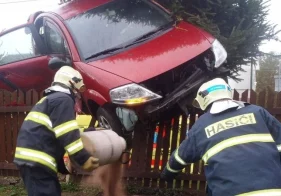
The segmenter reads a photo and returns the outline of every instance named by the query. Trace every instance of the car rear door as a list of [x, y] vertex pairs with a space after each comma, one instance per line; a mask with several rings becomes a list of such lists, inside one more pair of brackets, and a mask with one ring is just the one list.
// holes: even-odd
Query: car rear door
[[27, 91], [31, 89], [34, 89], [38, 91], [42, 91], [43, 90], [50, 85], [53, 78], [54, 73], [55, 72], [48, 68], [48, 63], [49, 59], [46, 48], [39, 35], [39, 33], [33, 24], [27, 24], [12, 30], [5, 33], [0, 36], [0, 88], [10, 90], [18, 90]]

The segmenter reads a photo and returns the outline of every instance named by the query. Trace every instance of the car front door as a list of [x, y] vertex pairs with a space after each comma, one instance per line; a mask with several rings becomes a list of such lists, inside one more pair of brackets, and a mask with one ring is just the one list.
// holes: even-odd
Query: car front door
[[41, 32], [40, 30], [40, 35], [44, 41], [47, 49], [47, 52], [50, 58], [57, 57], [59, 58], [70, 65], [72, 65], [71, 61], [72, 63], [70, 52], [67, 41], [63, 33], [60, 28], [56, 23], [56, 22], [51, 19], [47, 17], [45, 17], [43, 21], [43, 28]]
[[46, 48], [41, 39], [38, 32], [35, 27], [35, 26], [31, 24], [24, 25], [26, 26], [21, 26], [6, 33], [0, 36], [0, 88], [10, 90], [21, 90], [25, 92], [31, 89], [33, 89], [37, 91], [41, 91], [51, 84], [53, 73], [53, 71], [48, 68], [48, 63], [49, 59]]

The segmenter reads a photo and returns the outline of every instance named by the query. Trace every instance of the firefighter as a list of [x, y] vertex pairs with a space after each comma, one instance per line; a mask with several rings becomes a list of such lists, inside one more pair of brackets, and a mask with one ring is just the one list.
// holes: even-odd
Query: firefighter
[[221, 78], [216, 78], [203, 84], [199, 89], [193, 105], [201, 109], [205, 112], [195, 123], [190, 130], [187, 137], [173, 153], [160, 176], [167, 181], [172, 181], [181, 171], [188, 164], [203, 160], [205, 168], [205, 175], [212, 195], [217, 196], [232, 196], [237, 195], [242, 196], [281, 195], [281, 164], [280, 160], [281, 144], [281, 125], [279, 121], [263, 108], [255, 105], [238, 101], [232, 99], [232, 90], [228, 84]]
[[68, 174], [64, 164], [63, 157], [66, 151], [72, 160], [81, 167], [85, 171], [91, 171], [99, 166], [98, 159], [93, 157], [84, 149], [80, 134], [76, 120], [74, 107], [76, 94], [84, 91], [85, 87], [81, 74], [69, 66], [62, 66], [56, 73], [51, 87], [47, 88], [44, 92], [44, 96], [32, 109], [26, 117], [20, 129], [18, 136], [14, 162], [18, 167], [29, 196], [57, 196], [61, 195], [61, 188], [58, 180], [57, 173]]

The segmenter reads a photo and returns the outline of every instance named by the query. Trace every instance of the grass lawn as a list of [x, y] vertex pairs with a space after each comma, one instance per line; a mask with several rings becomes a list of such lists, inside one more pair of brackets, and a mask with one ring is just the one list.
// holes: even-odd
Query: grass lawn
[[[95, 196], [102, 196], [102, 195], [101, 191], [97, 188], [82, 188], [75, 184], [71, 184], [61, 183], [62, 188], [63, 192], [62, 196], [86, 196], [90, 195]], [[15, 185], [0, 185], [0, 196], [27, 196], [27, 194], [22, 184], [19, 184]]]
[[[131, 185], [127, 186], [127, 190], [128, 196], [153, 196], [151, 195], [158, 196], [198, 196], [198, 194], [196, 193], [191, 193], [187, 191], [178, 190], [174, 189], [163, 189], [143, 188], [136, 186], [129, 186]], [[98, 188], [84, 187], [83, 188], [76, 184], [71, 184], [61, 183], [63, 192], [61, 196], [87, 196], [91, 195], [92, 196], [102, 196], [102, 193]], [[1, 185], [0, 183], [0, 196], [27, 196], [27, 194], [22, 184], [12, 185]]]

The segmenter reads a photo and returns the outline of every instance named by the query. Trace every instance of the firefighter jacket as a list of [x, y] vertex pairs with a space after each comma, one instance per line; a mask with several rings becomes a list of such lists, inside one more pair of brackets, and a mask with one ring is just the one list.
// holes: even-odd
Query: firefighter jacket
[[197, 120], [188, 133], [187, 137], [173, 153], [162, 173], [162, 177], [168, 179], [172, 179], [177, 176], [186, 165], [203, 159], [204, 165], [205, 175], [213, 196], [232, 196], [237, 195], [241, 196], [274, 195], [281, 195], [281, 164], [280, 160], [281, 144], [281, 125], [279, 121], [261, 107], [255, 105], [245, 104], [245, 106], [239, 109], [235, 108], [230, 109], [215, 115], [208, 112], [204, 114]]
[[88, 152], [83, 148], [83, 144], [80, 137], [80, 133], [76, 119], [74, 108], [74, 96], [70, 90], [57, 86], [53, 86], [46, 90], [44, 94], [45, 95], [31, 110], [26, 117], [21, 127], [18, 135], [14, 163], [19, 166], [25, 165], [33, 167], [42, 167], [54, 174], [58, 172], [63, 173], [67, 173], [62, 156], [67, 152], [72, 160], [73, 160], [80, 166], [86, 162], [90, 156]]

